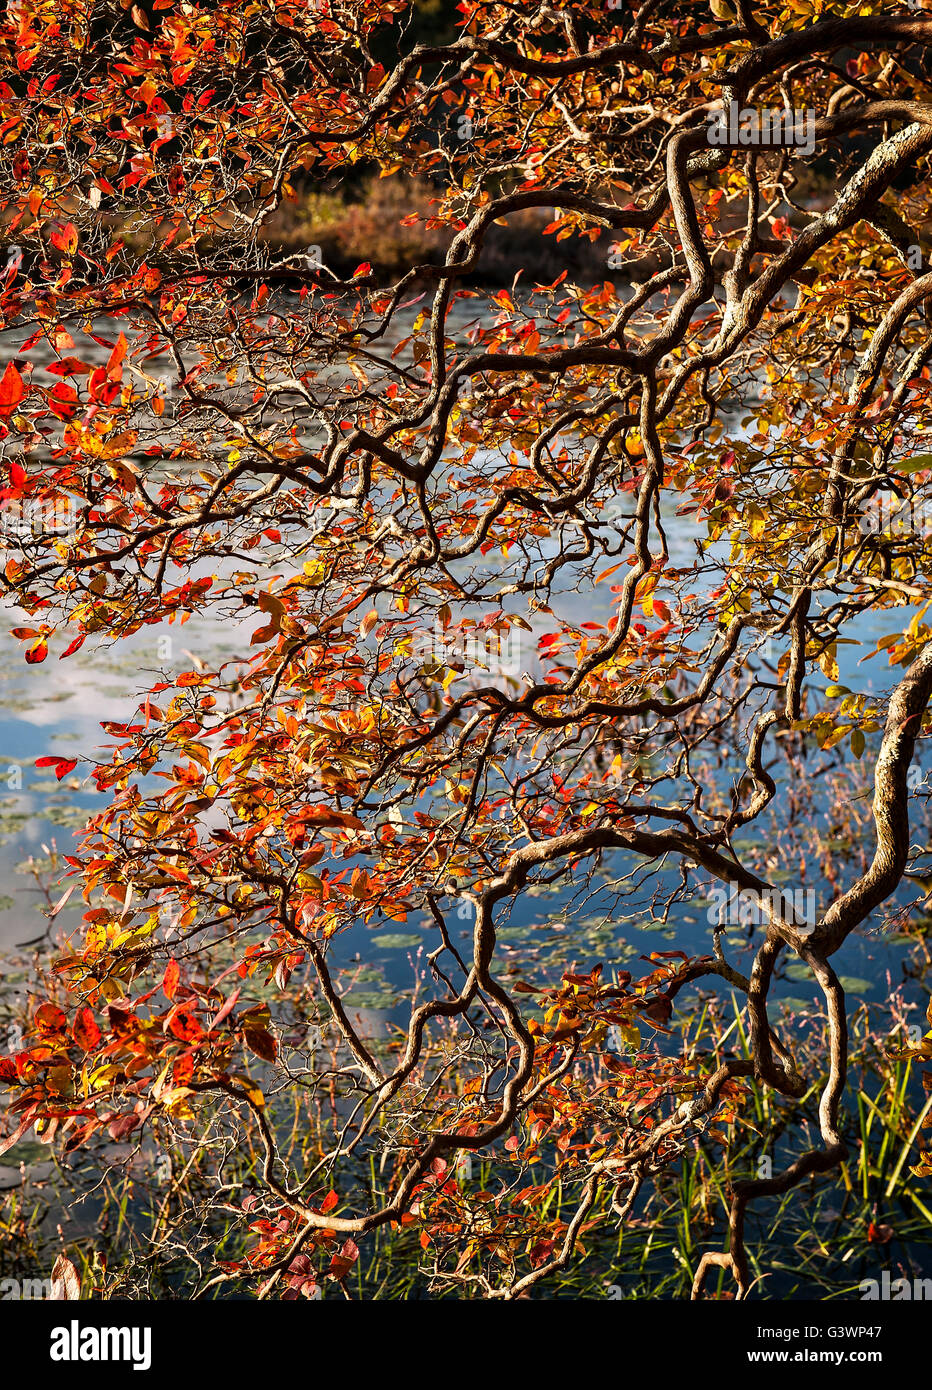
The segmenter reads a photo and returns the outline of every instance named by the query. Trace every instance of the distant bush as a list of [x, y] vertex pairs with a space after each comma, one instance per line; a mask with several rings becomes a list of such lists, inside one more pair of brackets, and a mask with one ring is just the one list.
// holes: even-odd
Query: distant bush
[[[311, 189], [299, 192], [297, 200], [283, 203], [265, 225], [265, 239], [282, 252], [304, 251], [310, 246], [320, 246], [323, 262], [338, 275], [350, 276], [361, 261], [370, 263], [376, 276], [382, 279], [406, 272], [412, 264], [442, 262], [453, 233], [448, 226], [429, 226], [440, 193], [425, 180], [395, 177], [367, 179], [357, 193], [344, 197]], [[541, 237], [541, 231], [552, 221], [552, 209], [529, 208], [510, 215], [507, 226], [490, 227], [472, 278], [485, 283], [510, 284], [519, 271], [529, 280], [549, 283], [568, 268], [575, 274], [593, 281], [607, 277], [607, 236], [594, 244], [578, 239], [558, 242], [554, 236]]]

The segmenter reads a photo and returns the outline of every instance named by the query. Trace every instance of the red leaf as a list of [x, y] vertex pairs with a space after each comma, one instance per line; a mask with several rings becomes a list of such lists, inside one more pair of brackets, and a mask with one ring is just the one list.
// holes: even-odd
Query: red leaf
[[174, 1061], [172, 1073], [175, 1086], [183, 1086], [190, 1080], [194, 1072], [194, 1059], [191, 1053], [185, 1053]]
[[38, 1008], [34, 1016], [34, 1021], [40, 1032], [46, 1035], [65, 1031], [67, 1027], [67, 1018], [64, 1012], [57, 1006], [50, 1003], [45, 1003]]
[[93, 369], [90, 365], [73, 356], [68, 356], [47, 365], [45, 369], [48, 373], [59, 376], [90, 374]]
[[76, 1044], [86, 1052], [92, 1052], [100, 1042], [102, 1035], [101, 1030], [91, 1010], [87, 1007], [82, 1007], [76, 1016], [72, 1031]]
[[340, 1252], [333, 1255], [330, 1263], [329, 1272], [332, 1277], [340, 1281], [349, 1273], [359, 1254], [358, 1246], [349, 1238], [344, 1244]]
[[54, 767], [56, 776], [59, 781], [77, 767], [77, 760], [61, 758], [54, 756], [46, 756], [35, 761], [35, 767]]
[[180, 968], [177, 960], [172, 959], [168, 964], [165, 970], [163, 978], [163, 990], [167, 998], [171, 999], [175, 998], [180, 980]]
[[117, 1142], [124, 1139], [142, 1122], [139, 1116], [135, 1114], [128, 1114], [116, 1118], [108, 1125], [108, 1131], [112, 1139]]
[[69, 222], [54, 231], [50, 239], [53, 245], [68, 255], [72, 255], [77, 248], [78, 240], [78, 234], [75, 225]]
[[[204, 1036], [204, 1031], [196, 1019], [191, 1017], [186, 1011], [177, 1012], [173, 1009], [170, 1014], [168, 1026], [171, 1032], [179, 1039], [186, 1042], [199, 1042]], [[185, 1011], [187, 1006], [181, 1005], [175, 1007]]]
[[48, 646], [44, 639], [40, 639], [24, 654], [26, 662], [30, 664], [36, 664], [45, 660], [48, 654]]
[[212, 1031], [229, 1016], [235, 1006], [241, 992], [241, 988], [237, 988], [224, 1003], [218, 1012], [210, 1022], [208, 1026], [208, 1031]]
[[26, 394], [26, 389], [21, 376], [14, 364], [9, 362], [3, 376], [0, 380], [0, 415], [7, 416], [13, 412]]
[[106, 372], [109, 380], [119, 380], [122, 375], [122, 364], [128, 349], [128, 343], [125, 335], [121, 332], [108, 360]]
[[271, 1063], [276, 1060], [278, 1052], [277, 1043], [274, 1037], [268, 1030], [260, 1028], [243, 1028], [243, 1038], [246, 1045], [252, 1052], [263, 1060]]

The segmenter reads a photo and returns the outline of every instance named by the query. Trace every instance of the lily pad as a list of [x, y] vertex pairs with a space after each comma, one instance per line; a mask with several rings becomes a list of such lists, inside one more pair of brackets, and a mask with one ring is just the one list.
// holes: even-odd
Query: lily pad
[[813, 1005], [813, 999], [804, 999], [796, 997], [779, 998], [776, 1002], [780, 1007], [792, 1013], [796, 1013], [811, 1009]]
[[24, 1140], [18, 1143], [8, 1150], [3, 1159], [5, 1165], [18, 1169], [21, 1163], [28, 1168], [42, 1162], [48, 1161], [49, 1155], [48, 1147], [35, 1141]]
[[387, 991], [378, 992], [374, 991], [358, 991], [346, 996], [342, 1001], [345, 1008], [386, 1010], [393, 1007], [395, 1000], [394, 995]]
[[374, 944], [388, 949], [401, 949], [419, 946], [424, 940], [418, 933], [381, 933], [374, 935], [371, 939]]

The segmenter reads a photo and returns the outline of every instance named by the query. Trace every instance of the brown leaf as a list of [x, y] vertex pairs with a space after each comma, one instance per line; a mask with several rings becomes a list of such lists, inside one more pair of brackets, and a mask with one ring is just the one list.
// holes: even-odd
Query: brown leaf
[[81, 1293], [80, 1277], [75, 1266], [63, 1253], [57, 1258], [51, 1274], [51, 1298], [57, 1300], [75, 1301], [80, 1299]]

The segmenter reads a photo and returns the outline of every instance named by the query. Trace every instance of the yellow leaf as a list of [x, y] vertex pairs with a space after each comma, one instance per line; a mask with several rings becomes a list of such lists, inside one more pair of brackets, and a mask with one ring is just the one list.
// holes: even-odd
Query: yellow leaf
[[833, 682], [837, 682], [839, 678], [839, 670], [836, 653], [836, 645], [833, 643], [819, 656], [819, 665], [824, 674]]

